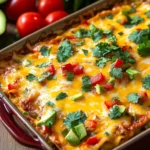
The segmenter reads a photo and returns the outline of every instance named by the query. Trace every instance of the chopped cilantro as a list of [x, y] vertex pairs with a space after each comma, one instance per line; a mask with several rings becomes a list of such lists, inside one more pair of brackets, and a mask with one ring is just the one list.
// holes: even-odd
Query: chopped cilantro
[[125, 106], [121, 105], [114, 105], [114, 106], [110, 108], [109, 113], [108, 117], [109, 116], [111, 119], [117, 119], [124, 115], [126, 111], [126, 110]]
[[92, 84], [89, 77], [88, 76], [84, 76], [83, 78], [82, 76], [82, 90], [86, 92], [89, 92], [91, 89]]
[[101, 68], [104, 68], [106, 64], [110, 59], [110, 58], [101, 57], [99, 60], [96, 60], [96, 65]]
[[138, 53], [141, 57], [145, 57], [150, 56], [150, 40], [146, 41], [144, 43], [140, 43], [137, 50], [138, 50]]
[[122, 32], [117, 33], [121, 36], [125, 33]]
[[55, 104], [53, 102], [49, 101], [46, 103], [46, 105], [51, 106], [53, 107]]
[[111, 135], [110, 134], [110, 133], [106, 131], [106, 132], [103, 133], [107, 136]]
[[145, 13], [149, 19], [150, 17], [150, 9], [149, 11]]
[[57, 78], [54, 74], [54, 76], [52, 76], [51, 75], [46, 78], [49, 80], [55, 80]]
[[123, 72], [121, 68], [112, 68], [112, 70], [110, 72], [110, 76], [116, 78], [120, 79], [121, 78], [123, 77]]
[[43, 46], [41, 47], [39, 53], [40, 51], [41, 55], [48, 57], [50, 54], [52, 47], [48, 48], [47, 46]]
[[83, 45], [85, 41], [83, 40], [80, 41], [74, 44], [76, 46], [82, 46]]
[[26, 76], [26, 79], [30, 82], [31, 82], [37, 79], [38, 78], [34, 75], [30, 73]]
[[83, 52], [85, 56], [88, 56], [88, 50], [82, 49]]
[[139, 103], [138, 102], [140, 98], [140, 95], [139, 97], [137, 93], [132, 93], [127, 96], [129, 102], [135, 103]]
[[107, 37], [107, 41], [112, 43], [115, 44], [116, 44], [117, 40], [115, 36], [113, 35], [113, 31], [111, 30], [105, 30], [107, 31], [103, 31], [103, 35], [104, 33]]
[[36, 66], [37, 67], [39, 68], [43, 68], [48, 66], [52, 63], [48, 62], [43, 62], [45, 63], [42, 63]]
[[59, 46], [57, 56], [57, 60], [60, 62], [64, 62], [70, 57], [73, 55], [73, 51], [72, 46], [70, 42], [71, 41], [66, 40]]
[[103, 35], [103, 31], [99, 29], [95, 26], [92, 24], [91, 23], [90, 27], [92, 40], [95, 42], [99, 41], [102, 37]]
[[112, 20], [113, 19], [113, 15], [111, 14], [110, 13], [107, 17], [107, 18]]
[[142, 79], [143, 85], [144, 88], [150, 90], [150, 74], [149, 74], [144, 78]]
[[56, 100], [61, 100], [67, 98], [65, 97], [69, 97], [68, 96], [66, 93], [62, 92], [60, 93], [56, 96]]
[[27, 88], [24, 89], [26, 90], [22, 93], [25, 95], [28, 93], [29, 89]]
[[76, 111], [78, 112], [73, 112], [68, 114], [67, 116], [63, 121], [64, 124], [70, 129], [82, 123], [84, 124], [84, 123], [86, 119], [87, 118], [85, 113], [81, 111]]
[[36, 78], [37, 82], [42, 82], [43, 81], [50, 76], [50, 72], [44, 72], [41, 76], [40, 78]]
[[127, 28], [130, 28], [137, 25], [138, 24], [144, 21], [144, 19], [138, 16], [135, 16], [131, 17], [127, 15], [126, 16], [127, 20], [129, 21], [123, 25]]
[[79, 30], [75, 33], [75, 37], [80, 38], [84, 38], [92, 36], [91, 35], [91, 34], [89, 30], [81, 29]]
[[125, 15], [126, 15], [136, 12], [136, 9], [134, 8], [129, 9], [131, 10], [122, 10], [122, 14]]
[[67, 72], [67, 75], [66, 76], [68, 81], [73, 81], [74, 77], [74, 73], [72, 72]]

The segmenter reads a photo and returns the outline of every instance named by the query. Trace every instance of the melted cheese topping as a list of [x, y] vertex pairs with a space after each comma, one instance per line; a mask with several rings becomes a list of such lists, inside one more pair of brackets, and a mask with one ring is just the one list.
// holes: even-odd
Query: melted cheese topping
[[[57, 112], [57, 118], [52, 126], [53, 134], [47, 136], [57, 145], [64, 150], [92, 150], [90, 149], [96, 150], [101, 147], [103, 150], [111, 149], [133, 136], [137, 128], [129, 131], [127, 130], [133, 125], [132, 116], [130, 115], [123, 116], [117, 119], [111, 119], [108, 115], [110, 110], [105, 106], [104, 102], [112, 99], [112, 97], [119, 97], [120, 101], [126, 108], [129, 114], [134, 114], [138, 116], [148, 116], [148, 118], [144, 124], [149, 121], [149, 110], [150, 100], [147, 101], [142, 105], [129, 102], [127, 98], [128, 94], [133, 93], [138, 93], [141, 91], [146, 91], [149, 98], [150, 96], [150, 90], [147, 90], [142, 87], [142, 79], [148, 74], [150, 74], [150, 57], [142, 58], [137, 52], [137, 46], [138, 45], [128, 40], [128, 35], [137, 29], [148, 29], [147, 25], [150, 24], [150, 19], [144, 14], [150, 9], [150, 4], [144, 3], [135, 10], [137, 11], [129, 16], [139, 15], [145, 21], [131, 28], [126, 28], [122, 25], [118, 23], [118, 20], [122, 20], [125, 16], [121, 12], [121, 10], [128, 10], [132, 8], [129, 5], [117, 6], [110, 10], [98, 14], [93, 18], [91, 18], [88, 22], [103, 30], [113, 29], [112, 30], [117, 39], [117, 44], [121, 47], [126, 46], [131, 46], [129, 51], [136, 61], [136, 62], [133, 66], [142, 74], [134, 80], [129, 81], [124, 78], [120, 81], [116, 80], [114, 89], [106, 92], [99, 95], [94, 92], [83, 92], [83, 98], [74, 102], [71, 97], [81, 92], [82, 88], [82, 77], [86, 75], [89, 76], [93, 76], [101, 72], [106, 77], [106, 81], [110, 79], [110, 60], [104, 68], [100, 68], [95, 65], [97, 58], [92, 56], [92, 48], [94, 48], [97, 43], [106, 41], [106, 38], [103, 38], [97, 42], [95, 42], [90, 38], [84, 38], [85, 42], [83, 45], [76, 47], [73, 56], [68, 59], [65, 63], [59, 63], [56, 57], [59, 45], [62, 43], [60, 42], [51, 45], [48, 41], [41, 42], [33, 49], [39, 51], [42, 46], [52, 47], [50, 56], [46, 57], [42, 56], [40, 52], [31, 53], [24, 55], [18, 53], [13, 55], [12, 60], [0, 62], [0, 78], [1, 88], [9, 97], [15, 105], [19, 108], [21, 112], [24, 112], [29, 104], [32, 105], [28, 109], [33, 125], [35, 125], [40, 119], [43, 114], [49, 109], [53, 108], [45, 104], [50, 101], [56, 105], [54, 107]], [[60, 129], [66, 128], [62, 121], [67, 115], [68, 113], [81, 110], [87, 115], [87, 120], [97, 120], [98, 124], [94, 130], [89, 133], [96, 135], [99, 141], [96, 145], [89, 145], [85, 144], [86, 138], [79, 146], [75, 147], [71, 146], [65, 139], [61, 133]], [[44, 62], [49, 62], [54, 65], [56, 72], [56, 79], [52, 80], [45, 80], [40, 83], [35, 80], [30, 82], [25, 78], [29, 73], [33, 74], [37, 77], [40, 77], [42, 73], [46, 71], [45, 67], [41, 68], [35, 67]], [[76, 64], [77, 63], [84, 67], [84, 74], [75, 76], [74, 81], [67, 81], [63, 75], [61, 70], [61, 66], [68, 63]], [[62, 36], [55, 37], [57, 40], [67, 36], [71, 36], [81, 28], [88, 29], [89, 31], [90, 25], [83, 25], [83, 24], [65, 32]], [[56, 96], [61, 92], [67, 93], [68, 97], [62, 100], [56, 101]], [[27, 68], [21, 65], [24, 60], [28, 60], [32, 63]], [[8, 90], [8, 84], [17, 84], [17, 89]], [[113, 14], [113, 19], [109, 19], [105, 17], [109, 14]], [[85, 56], [82, 49], [88, 50], [88, 56]], [[44, 135], [43, 130], [40, 126], [37, 130]], [[22, 104], [23, 102], [27, 102], [23, 108]], [[122, 36], [119, 35], [120, 32], [124, 32]], [[73, 43], [75, 40], [69, 40]], [[104, 133], [108, 132], [109, 136]]]

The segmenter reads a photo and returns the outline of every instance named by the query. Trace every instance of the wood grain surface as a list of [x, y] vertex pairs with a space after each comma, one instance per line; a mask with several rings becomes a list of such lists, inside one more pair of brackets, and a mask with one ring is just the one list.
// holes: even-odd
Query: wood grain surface
[[26, 146], [21, 145], [14, 140], [5, 128], [1, 122], [0, 120], [0, 150], [35, 150], [35, 149], [24, 147]]

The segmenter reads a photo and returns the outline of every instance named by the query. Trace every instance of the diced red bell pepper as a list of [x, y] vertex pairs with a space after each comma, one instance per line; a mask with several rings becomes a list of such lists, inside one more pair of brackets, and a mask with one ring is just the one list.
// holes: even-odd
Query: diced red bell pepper
[[54, 67], [55, 66], [51, 64], [51, 65], [47, 67], [47, 71], [51, 73], [50, 74], [51, 76], [55, 75], [56, 71]]
[[111, 83], [107, 83], [104, 87], [104, 88], [106, 91], [110, 91], [110, 90], [114, 89], [114, 84]]
[[81, 66], [77, 64], [78, 65], [74, 65], [73, 67], [73, 71], [75, 75], [79, 75], [84, 73], [84, 68]]
[[97, 125], [97, 121], [95, 120], [89, 120], [88, 123], [88, 127], [94, 129], [95, 129]]
[[121, 59], [118, 58], [115, 62], [114, 65], [115, 68], [121, 68], [124, 63]]
[[15, 84], [8, 84], [8, 90], [12, 90], [17, 88], [17, 85]]
[[139, 91], [138, 96], [140, 96], [140, 101], [147, 101], [148, 97], [147, 92], [145, 91], [141, 92], [140, 93]]
[[91, 136], [93, 137], [88, 138], [86, 142], [86, 144], [90, 145], [94, 145], [98, 143], [99, 141], [99, 139], [95, 136]]
[[93, 86], [94, 85], [99, 84], [103, 81], [105, 80], [105, 76], [101, 73], [98, 74], [94, 76], [92, 76], [91, 75], [90, 80]]
[[88, 20], [84, 20], [82, 23], [82, 25], [88, 25], [90, 24], [86, 21]]
[[110, 101], [105, 101], [104, 103], [109, 110], [113, 105], [114, 104]]
[[52, 134], [52, 129], [50, 127], [43, 125], [42, 128], [44, 132], [45, 133]]

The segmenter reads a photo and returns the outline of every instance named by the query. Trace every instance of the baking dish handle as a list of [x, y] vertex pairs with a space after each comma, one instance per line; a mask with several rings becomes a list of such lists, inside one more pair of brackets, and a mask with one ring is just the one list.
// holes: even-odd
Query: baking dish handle
[[13, 136], [15, 140], [24, 145], [31, 147], [35, 147], [41, 149], [43, 149], [43, 147], [41, 143], [38, 138], [32, 137], [23, 130], [15, 121], [13, 117], [13, 113], [12, 112], [8, 112], [7, 108], [5, 107], [7, 107], [1, 98], [0, 96], [0, 119], [11, 135]]

